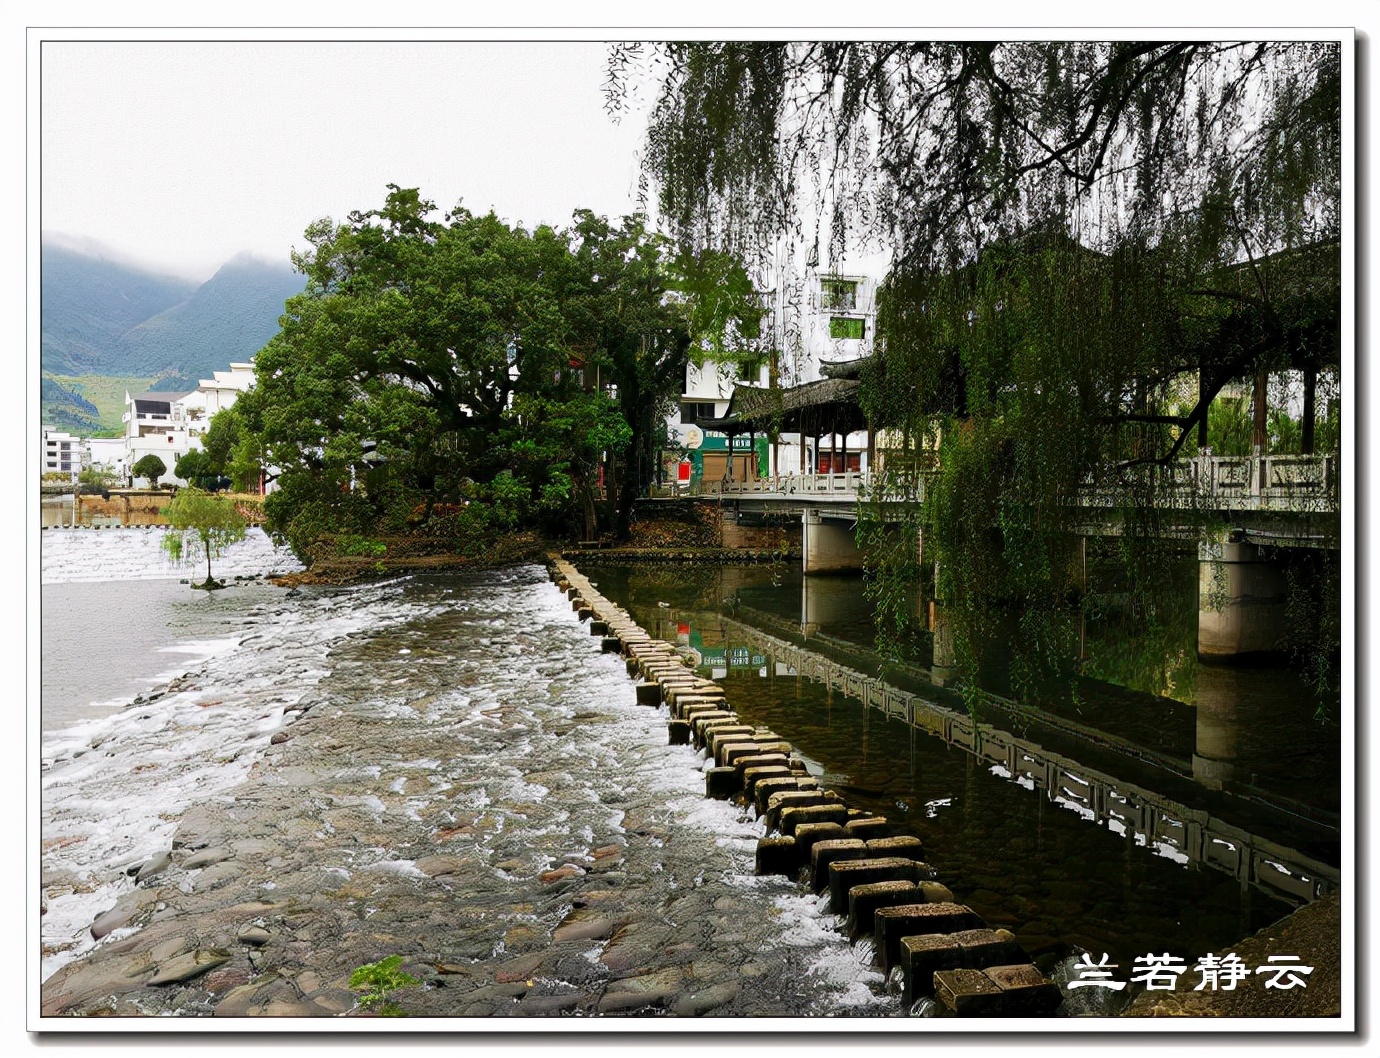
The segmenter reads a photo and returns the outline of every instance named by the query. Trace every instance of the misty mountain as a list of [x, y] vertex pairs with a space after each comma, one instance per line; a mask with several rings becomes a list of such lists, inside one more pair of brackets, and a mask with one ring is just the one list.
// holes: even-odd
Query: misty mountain
[[[89, 240], [45, 233], [42, 248], [41, 336], [42, 408], [43, 421], [82, 433], [118, 428], [123, 379], [152, 380], [151, 389], [191, 389], [218, 369], [250, 359], [278, 330], [285, 300], [302, 290], [305, 280], [285, 264], [276, 264], [242, 254], [229, 261], [204, 283], [157, 273]], [[79, 376], [98, 405], [56, 381], [53, 376]]]
[[45, 241], [42, 258], [42, 367], [44, 374], [167, 377], [190, 380], [190, 386], [233, 361], [247, 361], [277, 331], [285, 300], [301, 290], [305, 281], [286, 264], [274, 264], [246, 255], [236, 256], [202, 284], [155, 273], [108, 257], [91, 256], [54, 241]]
[[87, 374], [125, 374], [123, 336], [128, 330], [189, 298], [198, 287], [193, 281], [155, 273], [130, 264], [87, 253], [45, 240], [41, 258], [41, 322], [42, 366], [44, 374], [76, 375]]
[[272, 264], [241, 254], [221, 267], [212, 278], [197, 288], [185, 299], [131, 326], [121, 335], [122, 370], [110, 373], [141, 374], [160, 377], [158, 388], [194, 388], [200, 379], [209, 378], [215, 369], [225, 369], [232, 362], [248, 361], [278, 330], [285, 301], [302, 290], [305, 279], [286, 265]]

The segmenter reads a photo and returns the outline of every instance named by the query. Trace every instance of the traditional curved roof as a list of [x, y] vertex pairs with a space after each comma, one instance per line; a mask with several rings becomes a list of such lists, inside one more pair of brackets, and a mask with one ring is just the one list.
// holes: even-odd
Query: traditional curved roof
[[731, 434], [774, 429], [784, 432], [825, 433], [844, 433], [867, 428], [857, 397], [861, 383], [855, 378], [826, 378], [785, 389], [736, 384], [726, 414], [720, 418], [699, 421], [702, 428]]

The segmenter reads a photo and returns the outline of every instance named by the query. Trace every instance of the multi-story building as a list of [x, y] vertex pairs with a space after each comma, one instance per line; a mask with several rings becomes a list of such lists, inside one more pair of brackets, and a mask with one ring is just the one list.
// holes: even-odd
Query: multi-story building
[[229, 371], [215, 371], [211, 380], [200, 380], [197, 390], [174, 392], [150, 391], [131, 395], [127, 391], [125, 401], [128, 408], [123, 417], [125, 425], [125, 467], [131, 467], [147, 454], [159, 455], [168, 469], [159, 482], [184, 484], [173, 472], [177, 460], [193, 449], [199, 449], [212, 417], [218, 412], [232, 406], [237, 398], [254, 383], [252, 363], [231, 363]]
[[847, 365], [871, 355], [875, 344], [877, 278], [859, 271], [814, 272], [762, 295], [770, 307], [764, 323], [763, 362], [749, 366], [708, 362], [702, 367], [688, 366], [678, 412], [668, 424], [668, 442], [664, 470], [665, 480], [687, 482], [714, 481], [730, 475], [739, 481], [760, 475], [803, 471], [809, 473], [865, 469], [868, 443], [865, 433], [802, 438], [797, 434], [783, 434], [773, 442], [769, 437], [739, 434], [732, 438], [708, 425], [727, 414], [736, 387], [793, 387], [820, 380], [831, 365]]
[[76, 483], [84, 464], [83, 444], [80, 438], [48, 425], [42, 425], [42, 432], [40, 477], [52, 482], [55, 475], [61, 475], [69, 482]]

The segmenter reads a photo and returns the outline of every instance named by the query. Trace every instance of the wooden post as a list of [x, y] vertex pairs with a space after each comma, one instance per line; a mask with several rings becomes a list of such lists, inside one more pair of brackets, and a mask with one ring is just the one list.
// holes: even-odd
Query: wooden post
[[[1197, 428], [1197, 443], [1200, 450], [1206, 448], [1209, 442], [1208, 421], [1208, 408], [1204, 408], [1203, 413]], [[1200, 402], [1206, 387], [1206, 373], [1200, 366], [1198, 377], [1198, 394]]]
[[1317, 371], [1315, 367], [1304, 368], [1303, 377], [1304, 384], [1300, 452], [1304, 455], [1314, 454], [1315, 444], [1316, 388]]
[[1265, 454], [1268, 441], [1267, 430], [1267, 401], [1268, 371], [1262, 367], [1256, 372], [1254, 390], [1254, 434], [1253, 438], [1254, 454], [1258, 456]]

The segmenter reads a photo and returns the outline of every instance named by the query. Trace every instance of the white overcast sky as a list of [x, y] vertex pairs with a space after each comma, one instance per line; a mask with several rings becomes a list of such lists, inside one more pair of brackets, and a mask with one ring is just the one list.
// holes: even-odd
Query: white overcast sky
[[41, 48], [42, 231], [98, 240], [120, 254], [202, 279], [241, 250], [285, 262], [309, 221], [381, 205], [387, 183], [418, 188], [444, 210], [461, 201], [478, 214], [492, 209], [508, 222], [566, 224], [578, 206], [615, 216], [634, 210], [642, 117], [615, 124], [602, 109], [606, 46], [596, 42], [46, 41]]

